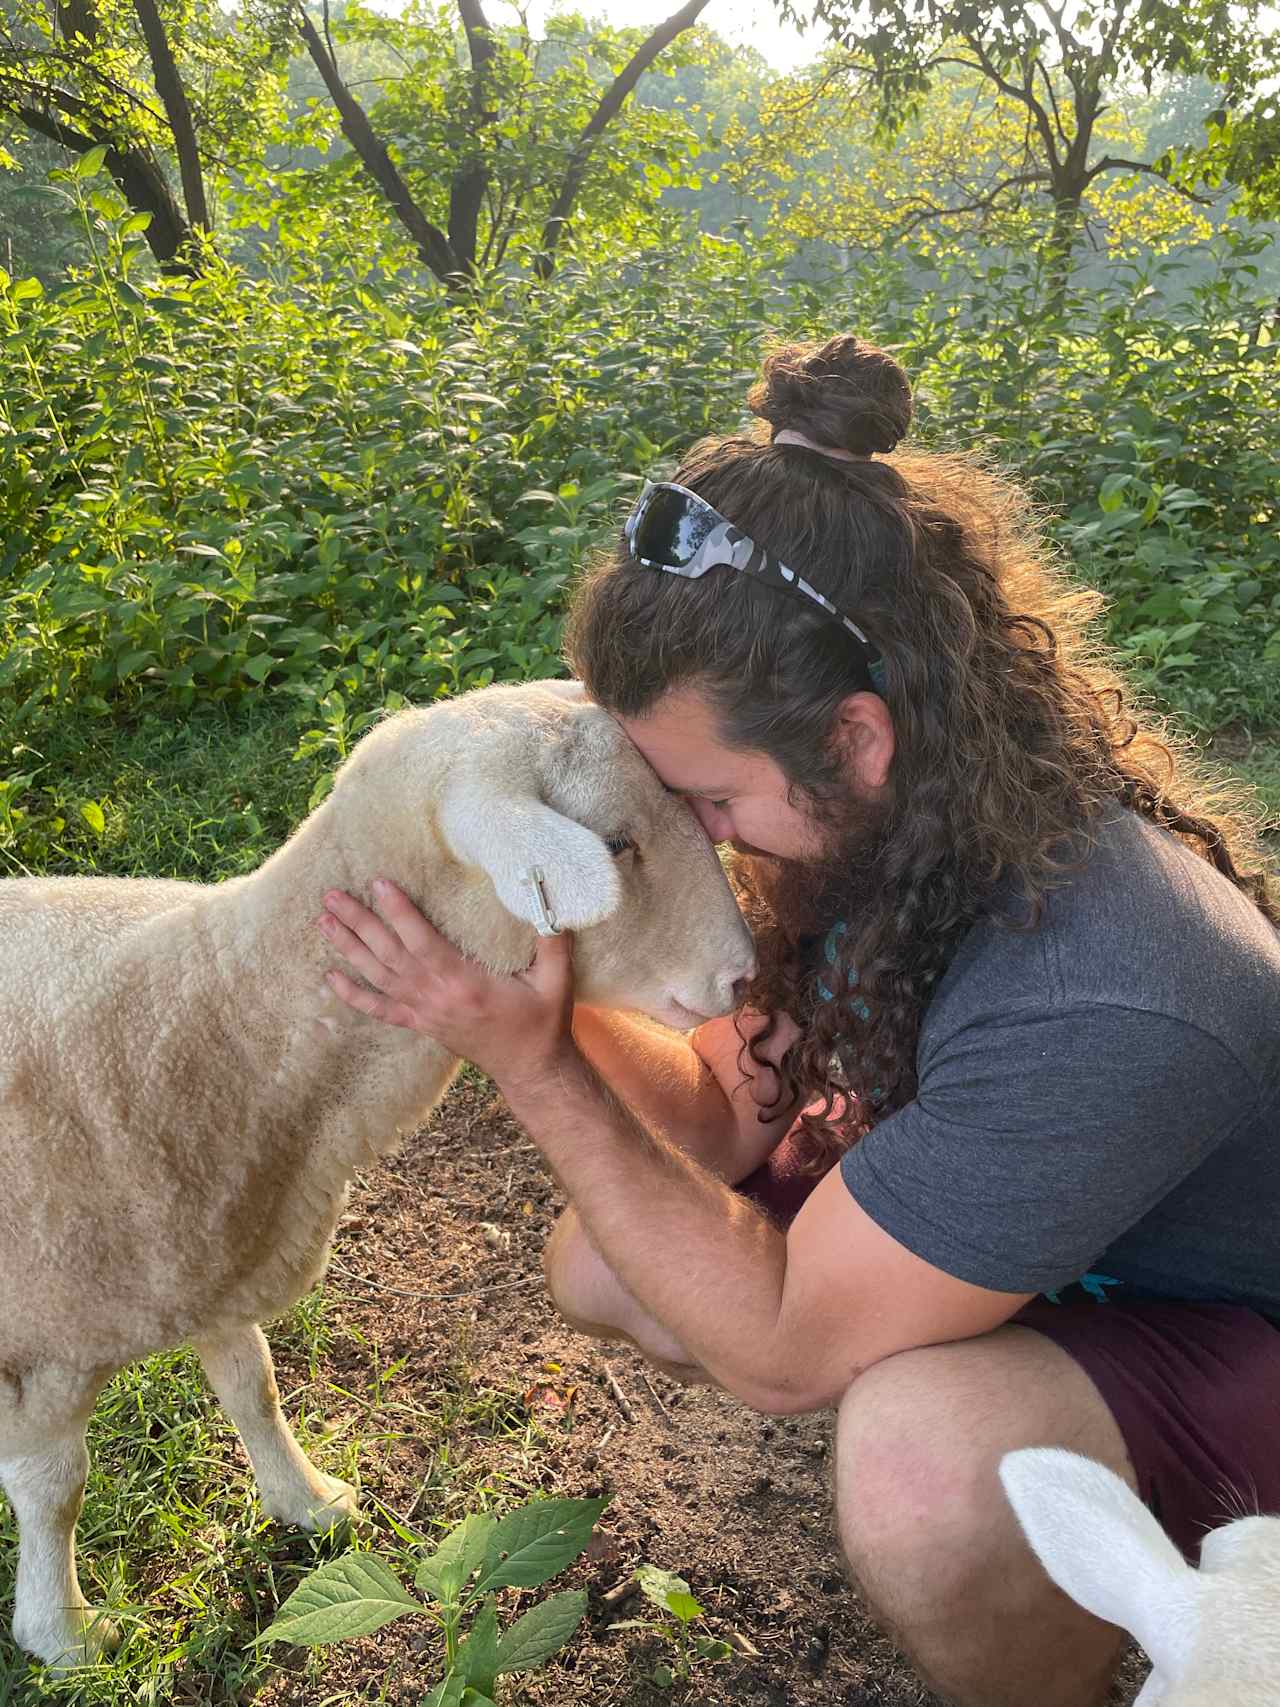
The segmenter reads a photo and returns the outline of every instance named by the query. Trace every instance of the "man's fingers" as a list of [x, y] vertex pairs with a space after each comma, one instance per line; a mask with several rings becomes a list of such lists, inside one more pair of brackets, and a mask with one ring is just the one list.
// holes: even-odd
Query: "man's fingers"
[[429, 922], [411, 899], [390, 880], [378, 879], [373, 886], [375, 900], [400, 941], [412, 954], [433, 960], [439, 970], [448, 962], [461, 962], [464, 958], [450, 942]]
[[335, 994], [349, 1007], [369, 1017], [397, 1027], [414, 1029], [415, 1015], [406, 1005], [357, 983], [341, 971], [335, 969], [326, 974], [326, 981]]
[[524, 981], [543, 993], [562, 992], [573, 983], [574, 933], [565, 931], [551, 937], [539, 937], [533, 961], [521, 976]]
[[[344, 891], [330, 891], [325, 894], [324, 901], [327, 913], [336, 918], [347, 932], [356, 936], [384, 967], [398, 969], [404, 958], [404, 943], [394, 930], [388, 928], [374, 912]], [[366, 969], [361, 965], [360, 969], [363, 975]]]
[[364, 944], [358, 936], [331, 913], [325, 913], [319, 922], [320, 931], [335, 951], [339, 954], [370, 984], [379, 990], [385, 989], [387, 982], [394, 974], [389, 966]]

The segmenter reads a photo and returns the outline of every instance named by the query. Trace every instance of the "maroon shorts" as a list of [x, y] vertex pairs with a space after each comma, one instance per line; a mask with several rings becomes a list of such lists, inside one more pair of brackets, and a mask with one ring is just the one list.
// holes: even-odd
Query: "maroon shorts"
[[[1136, 1472], [1140, 1494], [1184, 1554], [1195, 1563], [1204, 1533], [1240, 1515], [1280, 1513], [1280, 1329], [1258, 1313], [1242, 1306], [1183, 1302], [1052, 1302], [1038, 1297], [1011, 1318], [1061, 1346], [1090, 1376], [1117, 1421]], [[787, 1140], [739, 1189], [783, 1225], [790, 1223], [816, 1180], [801, 1173]]]

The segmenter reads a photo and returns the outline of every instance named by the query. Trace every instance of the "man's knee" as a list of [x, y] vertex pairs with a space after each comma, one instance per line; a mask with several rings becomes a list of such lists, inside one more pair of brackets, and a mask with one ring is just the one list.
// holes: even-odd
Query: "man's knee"
[[981, 1571], [1013, 1521], [999, 1508], [1000, 1492], [991, 1448], [964, 1390], [930, 1348], [898, 1354], [869, 1369], [849, 1388], [838, 1411], [835, 1455], [835, 1504], [840, 1543], [855, 1579], [874, 1597], [879, 1584], [890, 1590], [895, 1600], [920, 1595], [937, 1601], [962, 1592]]

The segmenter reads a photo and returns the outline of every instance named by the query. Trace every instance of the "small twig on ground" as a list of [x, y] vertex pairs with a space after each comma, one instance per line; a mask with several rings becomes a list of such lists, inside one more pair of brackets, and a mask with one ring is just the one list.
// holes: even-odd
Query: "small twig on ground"
[[407, 1290], [359, 1274], [331, 1259], [327, 1270], [372, 1288], [405, 1298], [432, 1301], [450, 1301], [484, 1296], [489, 1294], [533, 1285], [541, 1280], [541, 1276], [528, 1276], [480, 1287], [450, 1292], [435, 1292]]
[[659, 1412], [667, 1423], [671, 1424], [673, 1420], [669, 1411], [649, 1379], [645, 1371], [641, 1369], [639, 1373], [642, 1380]]
[[600, 1439], [595, 1449], [598, 1454], [602, 1453], [609, 1445], [616, 1432], [616, 1425], [611, 1425], [605, 1433]]
[[627, 1423], [635, 1424], [635, 1414], [630, 1402], [610, 1368], [606, 1365], [604, 1369], [606, 1381]]
[[611, 1608], [639, 1591], [635, 1582], [632, 1578], [628, 1578], [608, 1589], [602, 1592], [600, 1598], [602, 1604]]

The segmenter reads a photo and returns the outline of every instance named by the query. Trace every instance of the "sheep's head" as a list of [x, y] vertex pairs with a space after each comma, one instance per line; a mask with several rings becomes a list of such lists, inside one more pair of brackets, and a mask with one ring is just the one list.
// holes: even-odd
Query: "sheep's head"
[[1032, 1448], [1006, 1454], [999, 1468], [1002, 1483], [1028, 1540], [1050, 1577], [1086, 1610], [1129, 1631], [1149, 1654], [1154, 1669], [1136, 1701], [1144, 1707], [1257, 1707], [1280, 1700], [1280, 1517], [1246, 1517], [1208, 1533], [1202, 1544], [1200, 1570], [1190, 1567], [1147, 1508], [1118, 1476], [1097, 1462], [1057, 1448]]
[[[540, 870], [546, 907], [560, 928], [575, 931], [578, 997], [588, 1003], [637, 1009], [683, 1029], [731, 1009], [753, 965], [753, 944], [715, 852], [685, 802], [668, 793], [616, 722], [568, 682], [479, 689], [425, 713], [409, 713], [413, 770], [427, 776], [438, 835], [447, 853], [471, 871], [475, 908], [498, 901], [510, 920], [523, 923], [513, 951], [528, 953], [541, 917], [541, 900], [529, 877]], [[454, 938], [482, 942], [487, 929], [474, 910]], [[401, 720], [396, 718], [379, 733], [390, 738]]]

